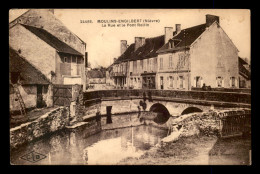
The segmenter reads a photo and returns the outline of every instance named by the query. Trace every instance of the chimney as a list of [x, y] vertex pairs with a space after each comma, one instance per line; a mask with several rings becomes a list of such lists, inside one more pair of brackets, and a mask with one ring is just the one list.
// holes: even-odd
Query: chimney
[[169, 40], [170, 39], [174, 38], [173, 37], [173, 27], [165, 27], [165, 36], [164, 34], [165, 45]]
[[127, 47], [127, 42], [128, 41], [124, 40], [119, 41], [121, 42], [121, 48], [120, 46], [121, 51], [120, 49], [121, 52], [121, 55], [126, 51]]
[[249, 64], [249, 62], [248, 58], [243, 59], [245, 60], [245, 62]]
[[216, 21], [219, 23], [219, 16], [218, 16], [207, 14], [206, 17], [206, 27], [208, 27]]
[[114, 64], [116, 62], [117, 58], [114, 58]]
[[176, 34], [180, 33], [181, 31], [181, 24], [177, 24], [175, 25], [176, 27]]
[[54, 9], [49, 9], [49, 10], [53, 15], [54, 13]]
[[85, 52], [85, 66], [87, 69], [88, 65], [88, 52]]
[[135, 37], [135, 51], [140, 47], [144, 45], [145, 41], [145, 38], [143, 37]]

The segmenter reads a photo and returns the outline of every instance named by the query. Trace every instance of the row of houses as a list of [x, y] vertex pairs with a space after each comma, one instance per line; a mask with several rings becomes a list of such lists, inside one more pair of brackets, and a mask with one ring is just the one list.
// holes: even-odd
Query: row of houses
[[53, 9], [31, 9], [9, 23], [9, 60], [10, 94], [10, 110], [20, 110], [20, 104], [14, 89], [14, 84], [19, 89], [26, 108], [31, 108], [49, 106], [53, 106], [53, 85], [71, 85], [76, 84], [85, 85], [86, 79], [85, 69], [87, 62], [86, 43], [73, 33], [59, 20], [55, 17]]
[[225, 32], [220, 25], [219, 16], [210, 15], [206, 15], [206, 23], [181, 30], [181, 24], [176, 24], [175, 28], [171, 27], [165, 27], [164, 34], [160, 36], [151, 38], [135, 37], [135, 43], [128, 46], [126, 40], [121, 40], [121, 54], [108, 69], [108, 74], [107, 79], [110, 79], [114, 86], [121, 89], [165, 89], [190, 90], [193, 88], [200, 88], [204, 85], [213, 88], [246, 88], [250, 87], [250, 68], [245, 68], [249, 64], [239, 57], [237, 48]]

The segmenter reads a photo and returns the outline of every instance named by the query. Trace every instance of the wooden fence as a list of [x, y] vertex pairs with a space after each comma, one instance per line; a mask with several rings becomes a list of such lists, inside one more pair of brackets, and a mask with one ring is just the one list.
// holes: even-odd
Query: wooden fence
[[224, 113], [224, 115], [221, 120], [220, 123], [222, 127], [221, 137], [224, 138], [230, 137], [239, 136], [243, 135], [243, 133], [249, 133], [251, 130], [251, 111], [249, 110], [245, 110], [245, 111], [233, 113], [232, 112]]
[[69, 106], [71, 102], [72, 98], [72, 85], [54, 85], [53, 88], [53, 103], [54, 105], [63, 106]]

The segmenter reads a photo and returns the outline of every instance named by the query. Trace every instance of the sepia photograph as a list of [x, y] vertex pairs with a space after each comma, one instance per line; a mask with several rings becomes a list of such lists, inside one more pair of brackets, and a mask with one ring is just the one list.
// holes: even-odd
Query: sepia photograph
[[9, 9], [9, 109], [10, 165], [243, 165], [252, 166], [251, 123], [251, 13], [249, 9]]

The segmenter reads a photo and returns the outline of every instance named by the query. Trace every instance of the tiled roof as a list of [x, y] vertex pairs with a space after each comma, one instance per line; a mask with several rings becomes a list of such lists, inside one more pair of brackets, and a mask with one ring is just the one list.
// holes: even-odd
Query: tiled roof
[[135, 44], [131, 44], [126, 50], [119, 58], [118, 56], [118, 59], [114, 62], [115, 64], [120, 62], [130, 60], [131, 56], [134, 52], [135, 46]]
[[169, 42], [168, 42], [161, 47], [158, 51], [158, 53], [167, 50], [174, 50], [190, 46], [205, 30], [206, 28], [206, 24], [202, 24], [200, 25], [199, 25], [192, 27], [181, 30], [181, 32], [180, 33], [176, 35], [176, 31], [174, 32], [173, 33], [174, 37], [172, 38], [174, 41], [174, 47], [173, 49], [169, 49]]
[[87, 72], [87, 77], [90, 78], [105, 78], [105, 74], [100, 71], [101, 70], [97, 70], [93, 69], [95, 70], [91, 70]]
[[135, 51], [134, 52], [135, 46], [135, 44], [131, 44], [123, 54], [116, 60], [115, 64], [121, 62], [129, 60], [138, 60], [155, 57], [159, 54], [156, 53], [157, 50], [163, 46], [164, 42], [164, 35], [161, 35], [161, 36], [150, 38], [145, 39], [145, 44], [139, 48]]
[[243, 58], [238, 57], [239, 61], [239, 71], [240, 75], [244, 76], [246, 79], [251, 79], [251, 72], [243, 65], [248, 65], [248, 63], [242, 59]]
[[41, 28], [37, 28], [32, 26], [21, 24], [23, 26], [28, 30], [35, 34], [37, 36], [48, 44], [54, 48], [58, 51], [63, 53], [67, 53], [70, 54], [83, 56], [83, 55], [65, 43], [61, 41], [56, 37], [51, 34], [45, 30]]
[[243, 65], [247, 65], [248, 64], [245, 60], [240, 57], [238, 57], [239, 59], [239, 63]]
[[10, 47], [9, 48], [9, 71], [12, 72], [19, 72], [21, 77], [21, 79], [20, 83], [23, 84], [48, 84], [50, 83], [48, 79], [37, 69], [24, 58], [20, 56], [17, 52]]

